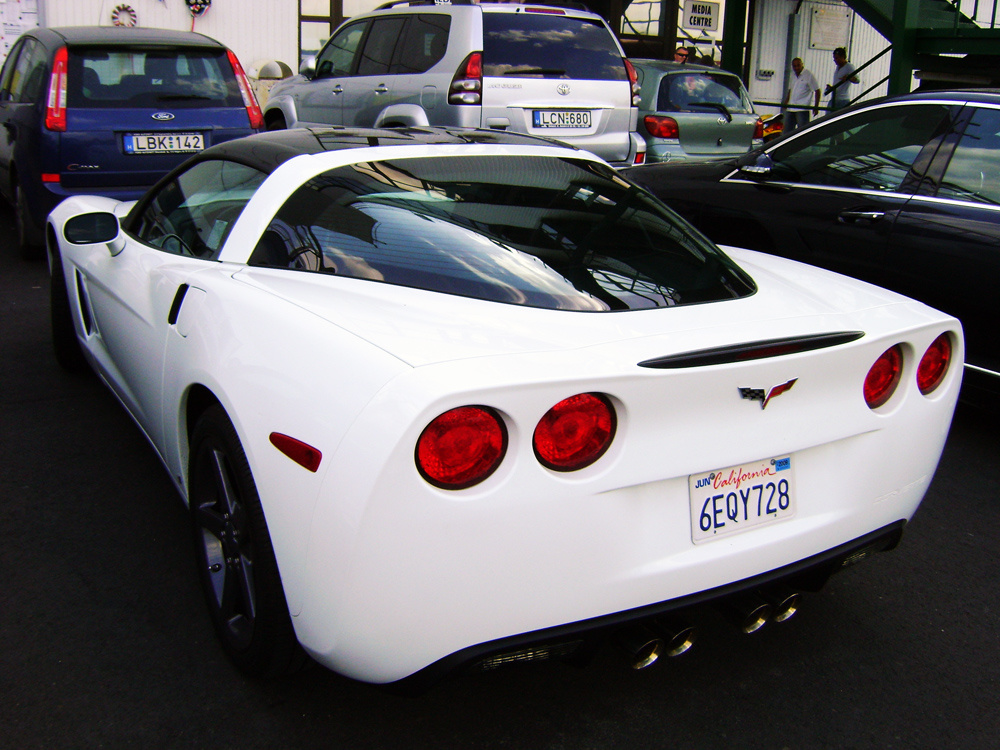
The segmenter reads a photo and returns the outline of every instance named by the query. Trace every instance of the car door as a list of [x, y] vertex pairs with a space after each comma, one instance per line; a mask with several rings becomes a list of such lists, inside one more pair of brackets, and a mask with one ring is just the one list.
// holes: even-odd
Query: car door
[[349, 24], [338, 31], [323, 47], [316, 59], [316, 70], [313, 78], [297, 84], [291, 93], [295, 103], [296, 116], [300, 124], [324, 124], [343, 125], [343, 107], [345, 84], [350, 88], [350, 82], [356, 63], [356, 57], [370, 21], [366, 19]]
[[970, 103], [963, 107], [957, 118], [959, 129], [945, 140], [917, 193], [899, 213], [890, 238], [887, 286], [956, 316], [962, 321], [967, 346], [967, 363], [1000, 374], [1000, 350], [996, 330], [1000, 315], [1000, 296], [996, 293], [1000, 278], [1000, 106], [978, 106]]
[[[896, 218], [919, 182], [919, 176], [953, 126], [954, 108], [938, 103], [895, 104], [859, 111], [803, 131], [770, 147], [761, 163], [729, 174], [719, 186], [731, 208], [725, 218], [734, 234], [738, 234], [741, 217], [749, 236], [766, 236], [770, 245], [760, 249], [884, 285], [889, 236]], [[732, 244], [741, 244], [734, 235]]]
[[400, 15], [375, 18], [371, 20], [370, 27], [362, 43], [354, 74], [342, 80], [342, 121], [346, 126], [371, 127], [375, 125], [380, 112], [392, 102], [395, 75], [390, 75], [390, 67], [396, 47], [402, 37], [408, 17]]
[[11, 170], [15, 165], [15, 160], [26, 158], [36, 162], [36, 172], [40, 169], [37, 164], [38, 156], [33, 152], [37, 149], [40, 127], [40, 101], [47, 64], [46, 49], [39, 41], [31, 37], [22, 37], [11, 51], [0, 73], [0, 151], [0, 184], [6, 197], [12, 199], [11, 184]]
[[745, 153], [751, 148], [758, 118], [739, 78], [726, 72], [692, 70], [663, 77], [659, 86], [657, 100], [657, 114], [672, 115], [678, 126], [678, 140], [683, 153], [690, 156], [711, 157]]
[[265, 175], [249, 167], [220, 159], [198, 162], [162, 186], [137, 207], [139, 213], [126, 221], [124, 250], [113, 254], [105, 244], [71, 246], [66, 273], [72, 272], [85, 329], [84, 343], [96, 360], [105, 378], [156, 447], [163, 447], [163, 422], [162, 385], [169, 337], [184, 334], [177, 329], [181, 307], [198, 304], [197, 274], [215, 266], [214, 260], [246, 202], [263, 180]]

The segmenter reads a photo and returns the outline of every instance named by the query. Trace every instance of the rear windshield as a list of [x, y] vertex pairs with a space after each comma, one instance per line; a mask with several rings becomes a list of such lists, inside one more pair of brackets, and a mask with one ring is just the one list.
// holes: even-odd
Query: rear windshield
[[155, 107], [190, 108], [211, 106], [220, 107], [242, 107], [242, 96], [225, 51], [179, 47], [134, 49], [116, 46], [112, 48], [75, 48], [70, 50], [68, 78], [68, 106], [79, 108]]
[[749, 114], [753, 112], [752, 105], [738, 77], [721, 73], [705, 72], [687, 72], [681, 74], [666, 76], [661, 80], [657, 106], [659, 111], [668, 112], [672, 111], [703, 112], [717, 110], [719, 104], [731, 113]]
[[483, 72], [486, 77], [528, 78], [557, 78], [581, 80], [628, 80], [628, 75], [619, 49], [612, 35], [605, 26], [595, 21], [558, 15], [526, 13], [484, 13]]
[[602, 164], [571, 158], [484, 156], [410, 158], [344, 166], [312, 179], [296, 191], [281, 208], [256, 247], [249, 264], [338, 275], [506, 303], [551, 309], [603, 312], [663, 307], [736, 298], [753, 292], [753, 282], [723, 253], [676, 217], [670, 210]]

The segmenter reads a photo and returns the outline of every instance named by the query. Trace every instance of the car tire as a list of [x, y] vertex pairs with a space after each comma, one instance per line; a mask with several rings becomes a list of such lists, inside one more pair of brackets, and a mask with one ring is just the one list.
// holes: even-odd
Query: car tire
[[61, 260], [58, 254], [53, 258], [50, 279], [50, 320], [52, 341], [56, 360], [64, 370], [74, 373], [84, 372], [87, 368], [87, 363], [77, 336], [71, 310], [71, 304], [67, 290], [65, 277]]
[[17, 236], [17, 244], [21, 257], [26, 260], [35, 260], [41, 256], [41, 247], [32, 234], [33, 230], [33, 223], [23, 193], [19, 185], [15, 183], [13, 187], [13, 197], [15, 224]]
[[296, 672], [307, 660], [295, 636], [261, 504], [249, 465], [234, 426], [222, 408], [217, 405], [208, 409], [197, 422], [192, 436], [190, 470], [190, 508], [199, 574], [215, 629], [226, 653], [241, 671], [252, 676], [273, 677]]

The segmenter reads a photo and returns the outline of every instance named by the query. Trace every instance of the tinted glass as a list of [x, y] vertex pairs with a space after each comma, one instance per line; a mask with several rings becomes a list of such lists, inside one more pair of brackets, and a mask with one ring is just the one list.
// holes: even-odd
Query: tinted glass
[[9, 83], [10, 89], [10, 100], [14, 102], [29, 103], [37, 101], [41, 95], [44, 81], [46, 64], [46, 54], [43, 46], [34, 39], [26, 38], [19, 54]]
[[673, 112], [681, 111], [696, 112], [710, 112], [719, 110], [716, 105], [721, 105], [731, 113], [753, 113], [752, 105], [738, 78], [733, 76], [709, 72], [667, 76], [661, 79], [657, 105], [658, 111]]
[[735, 298], [753, 292], [752, 281], [715, 247], [680, 222], [667, 208], [605, 166], [581, 160], [535, 157], [469, 156], [401, 159], [342, 167], [307, 182], [289, 198], [268, 227], [249, 264], [332, 274], [514, 304], [564, 310], [609, 311], [661, 307]]
[[951, 111], [943, 105], [929, 104], [889, 107], [874, 109], [812, 129], [770, 151], [775, 164], [771, 179], [861, 189], [892, 191], [899, 190], [924, 147], [951, 128]]
[[156, 49], [116, 48], [74, 48], [70, 51], [68, 81], [68, 106], [83, 108], [154, 107], [166, 105], [174, 108], [227, 107], [243, 107], [243, 101], [232, 67], [224, 51], [189, 48]]
[[493, 77], [558, 78], [584, 80], [628, 80], [627, 72], [620, 52], [612, 35], [604, 25], [587, 20], [548, 14], [535, 14], [483, 13], [484, 32], [483, 67], [484, 75]]
[[409, 74], [425, 72], [442, 59], [446, 51], [451, 21], [451, 17], [444, 14], [425, 14], [411, 17], [395, 61], [390, 72], [398, 74]]
[[388, 73], [393, 53], [406, 21], [404, 17], [377, 18], [373, 20], [371, 32], [366, 39], [358, 64], [357, 75], [380, 75]]
[[245, 206], [266, 177], [263, 173], [241, 164], [220, 160], [212, 160], [197, 163], [166, 184], [141, 207], [133, 232], [139, 239], [166, 252], [208, 259], [215, 258], [229, 232]]
[[996, 205], [1000, 204], [1000, 110], [980, 108], [974, 114], [949, 162], [943, 181], [936, 193], [940, 197]]
[[367, 25], [367, 21], [363, 21], [347, 27], [338, 32], [325, 46], [317, 59], [317, 77], [327, 77], [348, 75], [351, 71], [355, 55]]

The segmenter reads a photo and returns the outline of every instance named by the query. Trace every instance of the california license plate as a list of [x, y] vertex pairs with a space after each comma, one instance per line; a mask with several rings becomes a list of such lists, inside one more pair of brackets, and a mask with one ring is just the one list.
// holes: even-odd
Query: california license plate
[[153, 153], [176, 153], [197, 152], [204, 149], [204, 138], [202, 134], [194, 133], [138, 133], [124, 135], [124, 146], [125, 152], [130, 154]]
[[533, 115], [533, 126], [537, 128], [591, 128], [591, 111], [545, 110], [534, 110]]
[[692, 540], [697, 543], [728, 536], [794, 516], [796, 504], [792, 455], [787, 455], [689, 476]]

